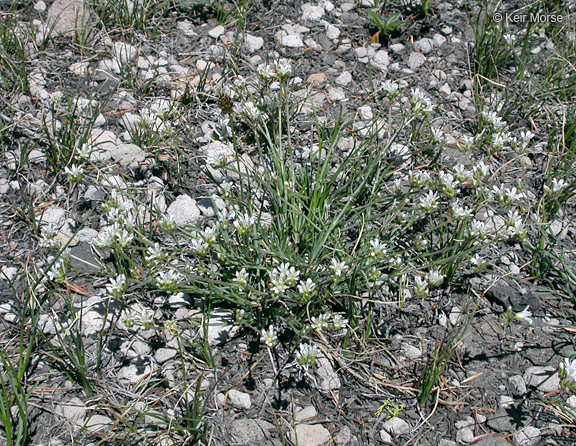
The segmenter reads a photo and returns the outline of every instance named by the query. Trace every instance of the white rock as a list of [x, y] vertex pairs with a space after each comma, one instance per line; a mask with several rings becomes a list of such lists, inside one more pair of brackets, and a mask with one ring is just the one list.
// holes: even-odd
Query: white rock
[[347, 98], [343, 89], [339, 87], [332, 87], [328, 89], [328, 95], [331, 101], [341, 101]]
[[196, 204], [196, 201], [187, 195], [184, 194], [177, 197], [175, 201], [168, 207], [167, 214], [172, 217], [176, 224], [182, 226], [182, 225], [193, 224], [199, 220], [201, 213]]
[[111, 152], [111, 156], [114, 161], [118, 162], [121, 166], [134, 168], [138, 167], [139, 163], [144, 161], [146, 158], [146, 154], [141, 148], [134, 144], [129, 143], [127, 144], [120, 144]]
[[471, 428], [466, 427], [457, 431], [456, 438], [457, 443], [462, 444], [462, 443], [467, 444], [474, 442], [475, 436]]
[[246, 393], [233, 389], [228, 392], [228, 400], [235, 408], [247, 410], [251, 408], [251, 402], [250, 395]]
[[346, 71], [345, 71], [338, 76], [335, 81], [337, 85], [344, 86], [349, 85], [352, 81], [352, 76], [350, 72]]
[[524, 379], [521, 375], [514, 375], [509, 378], [509, 382], [512, 390], [515, 395], [519, 395], [519, 396], [523, 395], [527, 393], [527, 389], [525, 380]]
[[57, 35], [61, 34], [72, 35], [76, 32], [82, 31], [82, 29], [87, 27], [91, 19], [89, 10], [83, 0], [55, 0], [48, 9], [46, 20], [49, 25], [48, 27], [52, 35]]
[[36, 149], [29, 151], [28, 158], [29, 162], [35, 164], [41, 165], [46, 163], [47, 159], [46, 155], [42, 152]]
[[292, 442], [301, 446], [325, 446], [331, 439], [330, 432], [320, 424], [311, 425], [303, 424], [298, 424], [293, 432], [291, 432], [291, 438]]
[[383, 50], [381, 50], [376, 52], [372, 60], [372, 64], [378, 68], [383, 71], [387, 71], [390, 60], [387, 51]]
[[556, 367], [550, 366], [542, 367], [537, 366], [533, 367], [529, 367], [524, 374], [524, 379], [527, 386], [534, 387], [544, 394], [558, 390], [560, 386], [560, 379]]
[[251, 54], [259, 50], [263, 47], [264, 43], [264, 39], [261, 37], [255, 36], [248, 34], [245, 35], [244, 47], [247, 53]]
[[98, 236], [98, 231], [95, 230], [91, 228], [83, 228], [76, 233], [76, 238], [77, 238], [79, 242], [84, 242], [88, 243], [92, 242], [93, 239]]
[[118, 372], [117, 376], [118, 380], [126, 382], [133, 385], [138, 383], [142, 380], [150, 377], [153, 371], [152, 362], [149, 356], [141, 356], [132, 359], [128, 365], [121, 368]]
[[339, 389], [341, 386], [341, 382], [338, 376], [334, 370], [330, 361], [323, 356], [322, 356], [317, 359], [319, 366], [315, 371], [316, 376], [320, 379], [318, 379], [319, 388], [324, 391], [335, 390]]
[[371, 106], [366, 105], [358, 108], [358, 114], [361, 120], [372, 120], [373, 118], [373, 111]]
[[393, 441], [391, 436], [386, 430], [382, 429], [381, 431], [380, 429], [380, 437], [382, 442], [386, 444], [393, 444]]
[[515, 445], [520, 446], [532, 446], [538, 443], [539, 438], [542, 432], [537, 428], [529, 426], [524, 429], [520, 431], [513, 435], [513, 440]]
[[117, 136], [110, 130], [92, 129], [88, 143], [92, 148], [92, 152], [90, 156], [90, 161], [103, 161], [111, 159], [111, 152], [117, 148]]
[[5, 279], [9, 281], [11, 281], [15, 278], [18, 271], [19, 270], [15, 267], [11, 267], [5, 266], [0, 269], [0, 279]]
[[292, 48], [299, 48], [304, 47], [304, 43], [299, 35], [293, 35], [287, 35], [283, 37], [282, 36], [281, 45], [284, 46]]
[[450, 95], [452, 92], [450, 87], [448, 83], [444, 83], [439, 89], [440, 92], [446, 94], [446, 95]]
[[567, 404], [571, 407], [575, 409], [576, 409], [576, 395], [571, 395], [571, 396], [567, 398]]
[[422, 38], [415, 42], [415, 47], [420, 50], [420, 52], [424, 54], [428, 54], [433, 50], [434, 46], [434, 42], [432, 39], [426, 38]]
[[337, 39], [340, 35], [341, 33], [340, 29], [335, 26], [329, 23], [326, 27], [326, 34], [327, 38], [333, 40]]
[[434, 44], [439, 47], [443, 45], [447, 40], [442, 34], [437, 33], [433, 35]]
[[154, 356], [155, 360], [160, 364], [166, 362], [171, 359], [177, 355], [177, 351], [175, 349], [169, 348], [161, 348], [156, 351], [156, 352]]
[[112, 419], [108, 417], [103, 415], [95, 414], [86, 420], [84, 424], [87, 430], [93, 433], [102, 433], [106, 431], [111, 427], [113, 423]]
[[309, 421], [313, 419], [317, 416], [317, 411], [315, 407], [313, 406], [308, 406], [296, 412], [295, 417], [295, 421], [300, 422], [304, 422]]
[[411, 70], [415, 70], [422, 66], [426, 61], [426, 57], [421, 53], [416, 52], [412, 52], [409, 56], [408, 62], [408, 66]]
[[106, 73], [116, 74], [120, 74], [121, 72], [121, 67], [117, 59], [105, 59], [101, 60], [98, 64], [98, 70], [99, 70]]
[[408, 423], [402, 419], [398, 417], [393, 417], [385, 422], [382, 427], [386, 431], [390, 434], [395, 436], [408, 434], [410, 431], [410, 427]]
[[333, 3], [331, 1], [327, 0], [320, 0], [319, 3], [319, 5], [323, 7], [326, 12], [331, 12], [333, 11], [335, 7]]
[[396, 43], [398, 44], [393, 44], [389, 46], [389, 48], [392, 52], [397, 54], [402, 53], [406, 51], [406, 46], [400, 43]]
[[348, 3], [342, 3], [340, 6], [343, 12], [347, 12], [352, 10], [356, 7], [355, 3], [351, 2], [346, 2]]
[[138, 52], [138, 50], [135, 46], [122, 42], [115, 42], [112, 48], [112, 54], [115, 58], [119, 64], [125, 64], [135, 59]]
[[60, 207], [50, 206], [45, 208], [43, 213], [39, 215], [36, 219], [37, 223], [44, 227], [48, 226], [55, 229], [60, 229], [64, 223], [66, 218], [66, 211]]
[[412, 359], [417, 358], [422, 356], [422, 353], [420, 349], [408, 343], [403, 343], [401, 346], [401, 350], [403, 354], [406, 358]]
[[84, 419], [87, 410], [85, 404], [79, 397], [74, 397], [68, 401], [60, 404], [55, 407], [55, 413], [60, 416], [64, 418], [72, 424], [76, 424], [80, 422]]
[[45, 11], [47, 6], [46, 5], [44, 1], [41, 0], [34, 4], [34, 9], [39, 12], [43, 12]]
[[[209, 345], [219, 345], [223, 344], [231, 338], [236, 332], [238, 328], [234, 326], [229, 324], [222, 315], [211, 315], [208, 326], [206, 332], [206, 339]], [[204, 338], [204, 330], [200, 330], [200, 335]]]
[[507, 408], [511, 407], [514, 403], [514, 399], [512, 397], [505, 395], [501, 395], [499, 398], [499, 407], [503, 408]]
[[82, 321], [82, 335], [87, 337], [101, 332], [105, 325], [104, 315], [99, 312], [95, 310], [89, 310], [87, 311], [83, 311], [81, 319]]
[[307, 3], [302, 5], [302, 15], [301, 19], [304, 21], [313, 20], [311, 21], [316, 21], [320, 20], [323, 16], [325, 12], [324, 8], [322, 6], [318, 6]]
[[218, 25], [210, 30], [208, 33], [209, 36], [215, 39], [216, 39], [225, 33], [225, 29], [222, 25]]

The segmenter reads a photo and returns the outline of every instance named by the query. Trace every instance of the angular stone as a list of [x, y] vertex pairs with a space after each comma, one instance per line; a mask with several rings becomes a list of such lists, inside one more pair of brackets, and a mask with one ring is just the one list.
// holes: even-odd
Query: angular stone
[[210, 30], [208, 33], [209, 36], [215, 39], [216, 39], [225, 33], [225, 29], [222, 25], [218, 25]]
[[402, 419], [398, 417], [393, 417], [385, 422], [382, 427], [386, 431], [392, 435], [404, 435], [410, 433], [410, 427], [408, 423]]
[[228, 429], [233, 438], [240, 443], [248, 445], [251, 444], [263, 444], [267, 439], [267, 434], [273, 432], [276, 427], [272, 424], [263, 420], [258, 420], [242, 418], [241, 419], [237, 419], [231, 422]]
[[259, 50], [263, 47], [264, 43], [264, 38], [255, 36], [248, 34], [245, 35], [244, 46], [246, 52], [250, 54], [255, 52]]
[[196, 223], [202, 214], [196, 204], [196, 201], [187, 195], [184, 194], [177, 197], [175, 201], [168, 207], [167, 214], [173, 219], [176, 224], [181, 226]]
[[543, 367], [537, 366], [527, 368], [524, 374], [524, 379], [527, 386], [536, 388], [539, 391], [543, 393], [547, 393], [555, 391], [560, 388], [560, 379], [556, 367], [550, 366]]
[[316, 21], [320, 20], [323, 16], [325, 12], [324, 8], [322, 6], [318, 6], [306, 3], [302, 5], [302, 14], [301, 19], [304, 21]]
[[313, 419], [317, 416], [317, 411], [315, 407], [313, 406], [308, 406], [296, 412], [295, 416], [295, 420], [298, 422], [304, 422], [309, 421]]
[[311, 425], [303, 424], [298, 424], [293, 432], [291, 432], [291, 441], [300, 446], [325, 446], [331, 439], [330, 432], [320, 424]]
[[144, 161], [146, 158], [146, 154], [141, 148], [134, 144], [129, 143], [125, 144], [120, 144], [110, 152], [112, 159], [122, 166], [125, 167], [135, 168], [139, 166], [139, 163]]
[[92, 416], [84, 422], [87, 430], [93, 433], [103, 433], [107, 431], [111, 427], [113, 423], [112, 419], [106, 416], [97, 414]]
[[299, 35], [287, 35], [281, 38], [281, 45], [286, 47], [293, 48], [301, 48], [305, 46], [304, 43]]
[[514, 444], [518, 446], [532, 446], [537, 444], [541, 434], [541, 431], [537, 428], [529, 426], [524, 429], [516, 433], [513, 437]]
[[251, 402], [250, 395], [244, 392], [240, 391], [233, 389], [228, 392], [228, 400], [235, 408], [247, 410], [250, 409], [252, 404]]
[[52, 35], [58, 35], [62, 34], [69, 35], [74, 35], [74, 33], [82, 34], [84, 28], [88, 26], [91, 19], [90, 15], [90, 11], [83, 0], [55, 0], [48, 9], [47, 16], [48, 29], [51, 31]]
[[416, 70], [422, 66], [426, 61], [426, 57], [421, 53], [416, 52], [412, 52], [409, 56], [408, 63], [407, 62], [408, 66], [411, 70]]

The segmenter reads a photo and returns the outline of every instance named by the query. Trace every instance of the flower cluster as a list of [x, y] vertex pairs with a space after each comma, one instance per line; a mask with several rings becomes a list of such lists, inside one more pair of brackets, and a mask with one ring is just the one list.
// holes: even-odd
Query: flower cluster
[[274, 297], [280, 297], [287, 289], [296, 285], [296, 281], [298, 280], [300, 272], [293, 267], [291, 267], [288, 263], [284, 263], [270, 272], [269, 271], [270, 283], [269, 285], [271, 293]]
[[340, 313], [324, 313], [317, 317], [312, 317], [311, 321], [312, 329], [317, 330], [339, 330], [345, 327], [348, 322]]

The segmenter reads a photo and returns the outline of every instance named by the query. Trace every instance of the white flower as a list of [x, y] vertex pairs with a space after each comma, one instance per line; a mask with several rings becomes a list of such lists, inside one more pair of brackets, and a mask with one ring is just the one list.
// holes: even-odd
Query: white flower
[[163, 216], [159, 223], [159, 225], [160, 229], [167, 232], [171, 232], [175, 230], [177, 226], [177, 224], [173, 215], [169, 214]]
[[572, 384], [576, 384], [576, 359], [572, 359], [564, 358], [563, 363], [560, 363], [560, 370], [562, 379], [571, 382]]
[[67, 174], [67, 178], [69, 182], [74, 183], [80, 182], [84, 171], [83, 167], [74, 164], [69, 167], [66, 167], [63, 172]]
[[502, 37], [506, 42], [507, 43], [511, 45], [516, 41], [517, 37], [514, 35], [510, 33], [506, 33], [502, 35]]
[[438, 177], [439, 177], [439, 181], [443, 191], [448, 197], [452, 197], [456, 195], [459, 191], [457, 182], [452, 174], [448, 172], [440, 171]]
[[190, 242], [190, 246], [192, 251], [196, 256], [201, 257], [205, 256], [208, 253], [209, 247], [203, 240], [199, 239], [192, 239]]
[[218, 234], [218, 229], [215, 227], [206, 227], [202, 233], [201, 236], [202, 238], [206, 244], [210, 245], [215, 242], [216, 238]]
[[332, 258], [331, 261], [330, 268], [332, 271], [334, 277], [339, 278], [343, 275], [344, 272], [348, 270], [348, 267], [344, 261], [340, 262], [335, 258]]
[[256, 216], [251, 216], [247, 214], [240, 214], [237, 218], [233, 223], [233, 224], [237, 231], [239, 235], [243, 235], [248, 233], [252, 231], [253, 227], [256, 222]]
[[391, 99], [399, 93], [399, 85], [395, 82], [390, 80], [386, 80], [381, 83], [381, 87], [382, 91], [386, 93]]
[[461, 137], [461, 141], [462, 143], [460, 146], [461, 150], [466, 152], [471, 150], [472, 149], [475, 142], [475, 138], [471, 136], [465, 135]]
[[440, 273], [439, 269], [435, 269], [430, 271], [426, 277], [426, 279], [430, 287], [438, 287], [442, 284], [444, 280], [444, 276]]
[[180, 274], [173, 270], [167, 271], [169, 272], [161, 271], [159, 272], [156, 278], [156, 282], [160, 289], [164, 290], [163, 291], [171, 293], [175, 291], [178, 285], [182, 278]]
[[312, 323], [312, 329], [319, 330], [325, 330], [329, 329], [330, 325], [330, 316], [328, 313], [324, 313], [318, 317], [312, 317], [311, 321]]
[[164, 259], [166, 255], [163, 251], [159, 243], [157, 242], [152, 246], [148, 247], [147, 250], [146, 261], [149, 262], [155, 262], [160, 261]]
[[412, 171], [412, 170], [408, 173], [408, 177], [410, 185], [415, 188], [420, 188], [429, 182], [431, 177], [429, 173], [430, 172], [418, 170]]
[[439, 198], [436, 192], [429, 191], [426, 195], [419, 197], [419, 206], [427, 213], [431, 212], [438, 207], [439, 203]]
[[235, 112], [242, 118], [245, 118], [250, 121], [257, 121], [261, 117], [261, 113], [259, 109], [251, 102], [247, 102], [240, 104], [236, 104], [234, 107]]
[[550, 186], [546, 185], [544, 185], [544, 187], [545, 191], [553, 195], [557, 194], [563, 190], [568, 186], [568, 183], [563, 179], [561, 179], [553, 178]]
[[434, 106], [430, 99], [419, 89], [411, 89], [411, 96], [410, 100], [412, 107], [412, 112], [415, 114], [427, 114], [434, 110]]
[[473, 216], [471, 211], [467, 206], [463, 206], [457, 201], [453, 203], [451, 205], [450, 212], [453, 218], [457, 220], [465, 219], [465, 218]]
[[474, 219], [470, 224], [467, 230], [468, 237], [475, 238], [479, 238], [481, 239], [487, 236], [488, 232], [488, 228], [484, 222]]
[[418, 276], [417, 275], [414, 279], [414, 283], [413, 290], [415, 296], [419, 298], [425, 298], [428, 294], [429, 290], [428, 287], [428, 283], [426, 279], [422, 277]]
[[245, 288], [248, 282], [249, 275], [244, 267], [242, 270], [236, 272], [236, 276], [233, 280], [238, 283], [239, 288], [241, 289]]
[[335, 330], [339, 330], [345, 326], [348, 322], [348, 320], [344, 318], [341, 314], [332, 314], [332, 317], [330, 323], [330, 329]]
[[444, 138], [444, 133], [439, 129], [435, 127], [431, 127], [431, 131], [434, 142], [443, 142]]
[[265, 343], [269, 348], [273, 348], [276, 345], [277, 341], [277, 333], [275, 329], [271, 324], [268, 329], [269, 330], [263, 329], [261, 331], [261, 341]]
[[78, 158], [82, 160], [87, 159], [89, 158], [92, 152], [92, 150], [91, 146], [85, 143], [78, 149], [77, 150], [77, 154]]
[[315, 290], [316, 286], [312, 279], [308, 278], [306, 282], [302, 281], [300, 281], [300, 283], [297, 287], [297, 289], [300, 294], [303, 298], [307, 298], [311, 297]]
[[525, 306], [527, 307], [523, 310], [519, 312], [515, 313], [514, 318], [516, 320], [522, 322], [524, 321], [531, 325], [533, 324], [532, 313], [529, 306]]
[[474, 271], [479, 272], [480, 272], [485, 269], [487, 265], [487, 261], [477, 253], [475, 255], [471, 257], [470, 262]]
[[110, 283], [106, 287], [107, 292], [114, 298], [120, 298], [125, 289], [126, 285], [126, 276], [123, 274], [121, 274], [116, 277], [116, 279], [110, 277]]
[[257, 66], [256, 71], [258, 75], [259, 76], [263, 79], [268, 80], [273, 78], [275, 74], [275, 70], [272, 66], [268, 64], [262, 63]]
[[497, 114], [498, 113], [494, 112], [490, 111], [491, 112], [484, 112], [482, 113], [482, 117], [483, 117], [485, 122], [486, 122], [492, 126], [494, 130], [498, 131], [504, 128], [506, 124]]
[[515, 186], [509, 187], [504, 187], [504, 185], [498, 186], [494, 185], [492, 193], [501, 205], [507, 205], [515, 203], [521, 199], [525, 196], [522, 192], [518, 192], [517, 188]]
[[312, 345], [304, 343], [299, 345], [299, 350], [296, 354], [296, 359], [297, 363], [303, 366], [315, 365], [317, 356], [319, 355], [320, 351], [316, 345]]
[[281, 58], [273, 63], [273, 67], [275, 76], [280, 79], [287, 78], [291, 77], [292, 71], [292, 66], [291, 62], [287, 59]]
[[531, 141], [535, 136], [530, 130], [526, 130], [528, 131], [521, 131], [520, 136], [523, 142], [527, 143]]
[[466, 169], [463, 164], [457, 164], [453, 169], [453, 174], [455, 179], [460, 182], [464, 182], [472, 179], [472, 172]]
[[387, 245], [379, 240], [380, 239], [374, 239], [370, 241], [371, 248], [370, 253], [371, 257], [379, 258], [383, 257], [386, 254], [387, 250]]

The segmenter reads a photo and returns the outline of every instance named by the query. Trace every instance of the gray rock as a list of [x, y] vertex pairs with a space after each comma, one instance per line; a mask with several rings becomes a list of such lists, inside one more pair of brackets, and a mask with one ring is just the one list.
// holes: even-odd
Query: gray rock
[[160, 364], [162, 364], [168, 361], [173, 358], [177, 355], [177, 351], [175, 349], [169, 348], [161, 348], [156, 351], [156, 352], [154, 356], [155, 360]]
[[304, 47], [304, 43], [299, 35], [298, 35], [292, 34], [294, 35], [287, 35], [281, 38], [281, 45], [286, 47], [293, 48], [300, 48]]
[[[358, 108], [358, 114], [361, 120], [372, 120], [374, 115], [373, 114], [372, 106], [366, 105]], [[341, 148], [340, 143], [337, 147]], [[340, 139], [339, 144], [341, 140]]]
[[331, 439], [330, 432], [320, 424], [311, 425], [303, 424], [297, 424], [295, 430], [290, 433], [291, 441], [301, 446], [325, 446]]
[[536, 388], [539, 391], [543, 393], [547, 393], [555, 391], [560, 388], [560, 379], [556, 367], [552, 366], [540, 367], [539, 365], [534, 367], [530, 367], [524, 372], [524, 379], [527, 386]]
[[514, 398], [511, 397], [507, 395], [501, 395], [499, 398], [499, 407], [504, 408], [508, 408], [514, 405]]
[[345, 71], [338, 76], [335, 81], [337, 85], [344, 86], [349, 85], [352, 81], [352, 76], [350, 72], [346, 71]]
[[145, 379], [149, 378], [152, 374], [154, 370], [150, 356], [139, 356], [131, 360], [129, 364], [121, 368], [118, 372], [117, 376], [118, 380], [132, 385], [136, 384]]
[[510, 387], [514, 395], [519, 396], [526, 395], [527, 391], [526, 383], [524, 379], [521, 375], [514, 375], [509, 378]]
[[328, 89], [328, 95], [331, 101], [341, 101], [347, 98], [343, 89], [339, 87], [332, 87]]
[[29, 162], [34, 164], [43, 165], [46, 163], [47, 159], [46, 155], [42, 152], [38, 150], [34, 149], [29, 152], [28, 157]]
[[244, 43], [244, 47], [247, 53], [250, 54], [255, 52], [259, 50], [263, 47], [264, 43], [264, 38], [255, 36], [248, 34], [245, 35]]
[[326, 27], [326, 37], [329, 39], [334, 40], [338, 38], [340, 36], [341, 32], [337, 27], [329, 23]]
[[92, 161], [102, 161], [111, 159], [111, 152], [117, 148], [117, 136], [111, 131], [107, 130], [93, 129], [90, 136], [89, 143], [93, 149], [89, 159]]
[[83, 0], [55, 0], [48, 9], [46, 20], [48, 24], [48, 28], [53, 35], [65, 34], [66, 35], [74, 35], [75, 32], [81, 33], [83, 28], [87, 28], [91, 20], [91, 14], [89, 9]]
[[11, 267], [5, 266], [1, 268], [0, 269], [0, 279], [4, 279], [9, 281], [13, 281], [13, 280], [16, 276], [18, 269], [15, 267]]
[[531, 426], [529, 426], [524, 429], [520, 431], [513, 435], [513, 440], [515, 445], [520, 446], [532, 446], [538, 443], [541, 433], [539, 429]]
[[400, 43], [396, 43], [389, 46], [389, 48], [393, 53], [397, 54], [404, 53], [406, 50], [406, 46]]
[[209, 36], [215, 39], [216, 39], [225, 33], [225, 29], [222, 25], [218, 25], [210, 30], [208, 33]]
[[[100, 264], [99, 262], [91, 251], [82, 246], [75, 246], [70, 249], [70, 262], [72, 267], [84, 272], [88, 273], [92, 273], [100, 271]], [[95, 231], [95, 237], [99, 234]], [[94, 237], [92, 235], [92, 240]]]
[[112, 48], [112, 54], [116, 60], [119, 64], [123, 65], [135, 59], [138, 53], [138, 49], [134, 46], [123, 42], [115, 42]]
[[120, 144], [110, 153], [113, 160], [117, 162], [122, 166], [127, 167], [134, 168], [138, 167], [140, 162], [143, 162], [146, 158], [146, 154], [141, 148], [134, 144], [129, 143], [127, 144]]
[[468, 427], [461, 429], [457, 431], [456, 435], [456, 439], [457, 443], [462, 444], [469, 444], [473, 442], [475, 438], [475, 436], [472, 429]]
[[383, 429], [381, 430], [380, 431], [380, 438], [383, 443], [388, 444], [393, 444], [392, 436], [385, 430]]
[[381, 50], [376, 52], [372, 59], [372, 64], [376, 67], [383, 71], [387, 71], [390, 60], [387, 51], [383, 50]]
[[411, 70], [416, 70], [426, 63], [426, 57], [421, 53], [416, 52], [412, 52], [409, 56], [408, 63], [407, 62], [408, 66]]
[[69, 422], [75, 425], [79, 423], [83, 420], [85, 416], [87, 411], [85, 403], [78, 397], [74, 397], [67, 402], [59, 404], [55, 408], [54, 412], [58, 415], [64, 418]]
[[196, 204], [196, 201], [187, 195], [184, 194], [177, 197], [175, 201], [168, 207], [167, 214], [172, 217], [176, 224], [180, 226], [190, 224], [195, 224], [199, 220], [201, 213]]
[[236, 332], [238, 328], [228, 323], [224, 314], [215, 314], [210, 317], [208, 326], [206, 330], [201, 330], [199, 334], [203, 337], [206, 336], [206, 339], [210, 346], [222, 345], [230, 339]]
[[228, 400], [235, 408], [247, 410], [250, 409], [252, 404], [251, 402], [250, 395], [246, 393], [233, 389], [228, 392]]
[[390, 434], [395, 436], [408, 434], [410, 431], [410, 427], [408, 423], [402, 419], [398, 417], [393, 417], [385, 422], [382, 427], [386, 431]]
[[417, 358], [422, 356], [422, 353], [420, 349], [408, 343], [403, 343], [401, 346], [401, 351], [405, 358], [412, 359]]
[[97, 414], [92, 416], [86, 420], [84, 424], [87, 430], [93, 433], [103, 433], [107, 431], [111, 427], [113, 423], [112, 419], [106, 416]]
[[39, 215], [36, 219], [37, 223], [44, 227], [48, 226], [55, 229], [60, 229], [64, 223], [66, 219], [66, 211], [60, 207], [50, 206], [45, 208], [43, 213]]
[[414, 46], [424, 54], [428, 54], [433, 50], [434, 46], [434, 42], [432, 39], [426, 38], [422, 38], [415, 42]]
[[447, 40], [442, 34], [437, 33], [435, 34], [434, 34], [433, 38], [435, 45], [439, 47], [443, 45]]
[[263, 420], [259, 420], [240, 418], [231, 422], [228, 428], [231, 435], [235, 440], [243, 444], [256, 444], [254, 443], [263, 444], [267, 439], [268, 435], [276, 429], [274, 425]]
[[507, 442], [505, 438], [501, 437], [497, 437], [491, 436], [493, 437], [487, 437], [482, 439], [474, 444], [474, 446], [510, 446], [510, 443]]
[[320, 6], [313, 5], [309, 3], [302, 4], [302, 14], [301, 18], [304, 22], [309, 21], [316, 21], [320, 20], [323, 16], [325, 12], [324, 7]]
[[317, 411], [315, 407], [313, 406], [308, 406], [296, 412], [295, 417], [295, 421], [299, 422], [303, 422], [310, 421], [316, 417], [317, 415]]
[[499, 408], [492, 414], [488, 415], [486, 423], [494, 432], [511, 434], [509, 433], [514, 433], [531, 422], [531, 418], [527, 412], [511, 407], [513, 408]]
[[343, 445], [350, 444], [352, 441], [352, 437], [350, 428], [347, 426], [343, 426], [340, 430], [335, 436], [334, 434], [334, 440], [335, 444]]
[[318, 378], [319, 384], [319, 388], [324, 391], [335, 390], [339, 389], [341, 386], [341, 382], [338, 376], [334, 370], [329, 360], [322, 356], [318, 358], [319, 367], [315, 371], [315, 373]]

